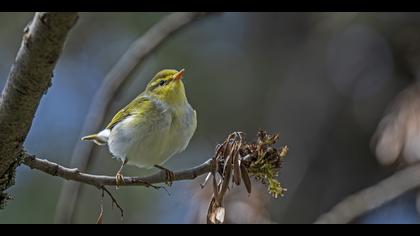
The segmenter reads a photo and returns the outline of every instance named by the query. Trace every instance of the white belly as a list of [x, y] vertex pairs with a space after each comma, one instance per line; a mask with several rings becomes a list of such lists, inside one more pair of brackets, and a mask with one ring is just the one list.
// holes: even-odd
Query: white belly
[[133, 126], [133, 116], [127, 118], [118, 124], [111, 130], [108, 142], [108, 146], [111, 153], [117, 158], [123, 160], [127, 159], [127, 164], [129, 164], [144, 168], [150, 168], [157, 164], [161, 165], [167, 161], [173, 155], [182, 151], [186, 148], [196, 128], [195, 117], [195, 112], [189, 105], [178, 117], [180, 119], [175, 119], [172, 111], [168, 109], [161, 113], [160, 117], [156, 120], [152, 121], [147, 124], [141, 123]]

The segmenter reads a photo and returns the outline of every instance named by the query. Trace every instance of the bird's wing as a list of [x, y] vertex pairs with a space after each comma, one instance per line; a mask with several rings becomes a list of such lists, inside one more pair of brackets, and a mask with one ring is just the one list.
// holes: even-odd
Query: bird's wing
[[113, 118], [110, 123], [106, 126], [106, 129], [111, 129], [120, 122], [122, 121], [131, 115], [136, 114], [138, 114], [146, 112], [153, 106], [152, 101], [147, 97], [141, 95], [137, 97], [132, 101], [125, 107], [118, 112]]

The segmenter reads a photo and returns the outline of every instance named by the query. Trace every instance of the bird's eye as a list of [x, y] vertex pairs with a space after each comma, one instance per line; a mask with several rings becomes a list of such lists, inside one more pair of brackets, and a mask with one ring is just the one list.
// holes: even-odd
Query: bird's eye
[[159, 83], [160, 86], [162, 86], [166, 83], [165, 82], [164, 80], [160, 80]]

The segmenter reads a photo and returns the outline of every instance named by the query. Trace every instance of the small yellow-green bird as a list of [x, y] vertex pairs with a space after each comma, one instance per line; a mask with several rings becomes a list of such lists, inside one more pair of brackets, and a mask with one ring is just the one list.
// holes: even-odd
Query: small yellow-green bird
[[126, 106], [117, 113], [106, 127], [98, 133], [83, 137], [82, 140], [89, 140], [94, 142], [99, 145], [108, 145], [109, 150], [114, 157], [121, 160], [122, 164], [116, 176], [117, 185], [123, 181], [122, 170], [125, 164], [133, 165], [142, 168], [146, 168], [159, 167], [172, 157], [173, 155], [185, 150], [197, 127], [197, 121], [196, 112], [188, 102], [182, 80], [185, 70], [176, 71], [178, 70], [165, 69], [157, 73], [148, 84], [145, 90]]

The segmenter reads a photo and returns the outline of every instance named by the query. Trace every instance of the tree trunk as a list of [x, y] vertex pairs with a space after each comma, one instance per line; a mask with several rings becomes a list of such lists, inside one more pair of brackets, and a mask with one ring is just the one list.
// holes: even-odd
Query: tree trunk
[[6, 193], [2, 192], [14, 183], [15, 168], [20, 164], [20, 154], [22, 150], [22, 145], [31, 127], [32, 121], [41, 98], [51, 84], [51, 79], [53, 76], [53, 70], [63, 48], [64, 43], [68, 33], [75, 24], [78, 18], [78, 13], [36, 13], [31, 23], [25, 28], [22, 43], [10, 72], [8, 79], [2, 93], [0, 101], [0, 208], [4, 207], [5, 200], [8, 198]]

